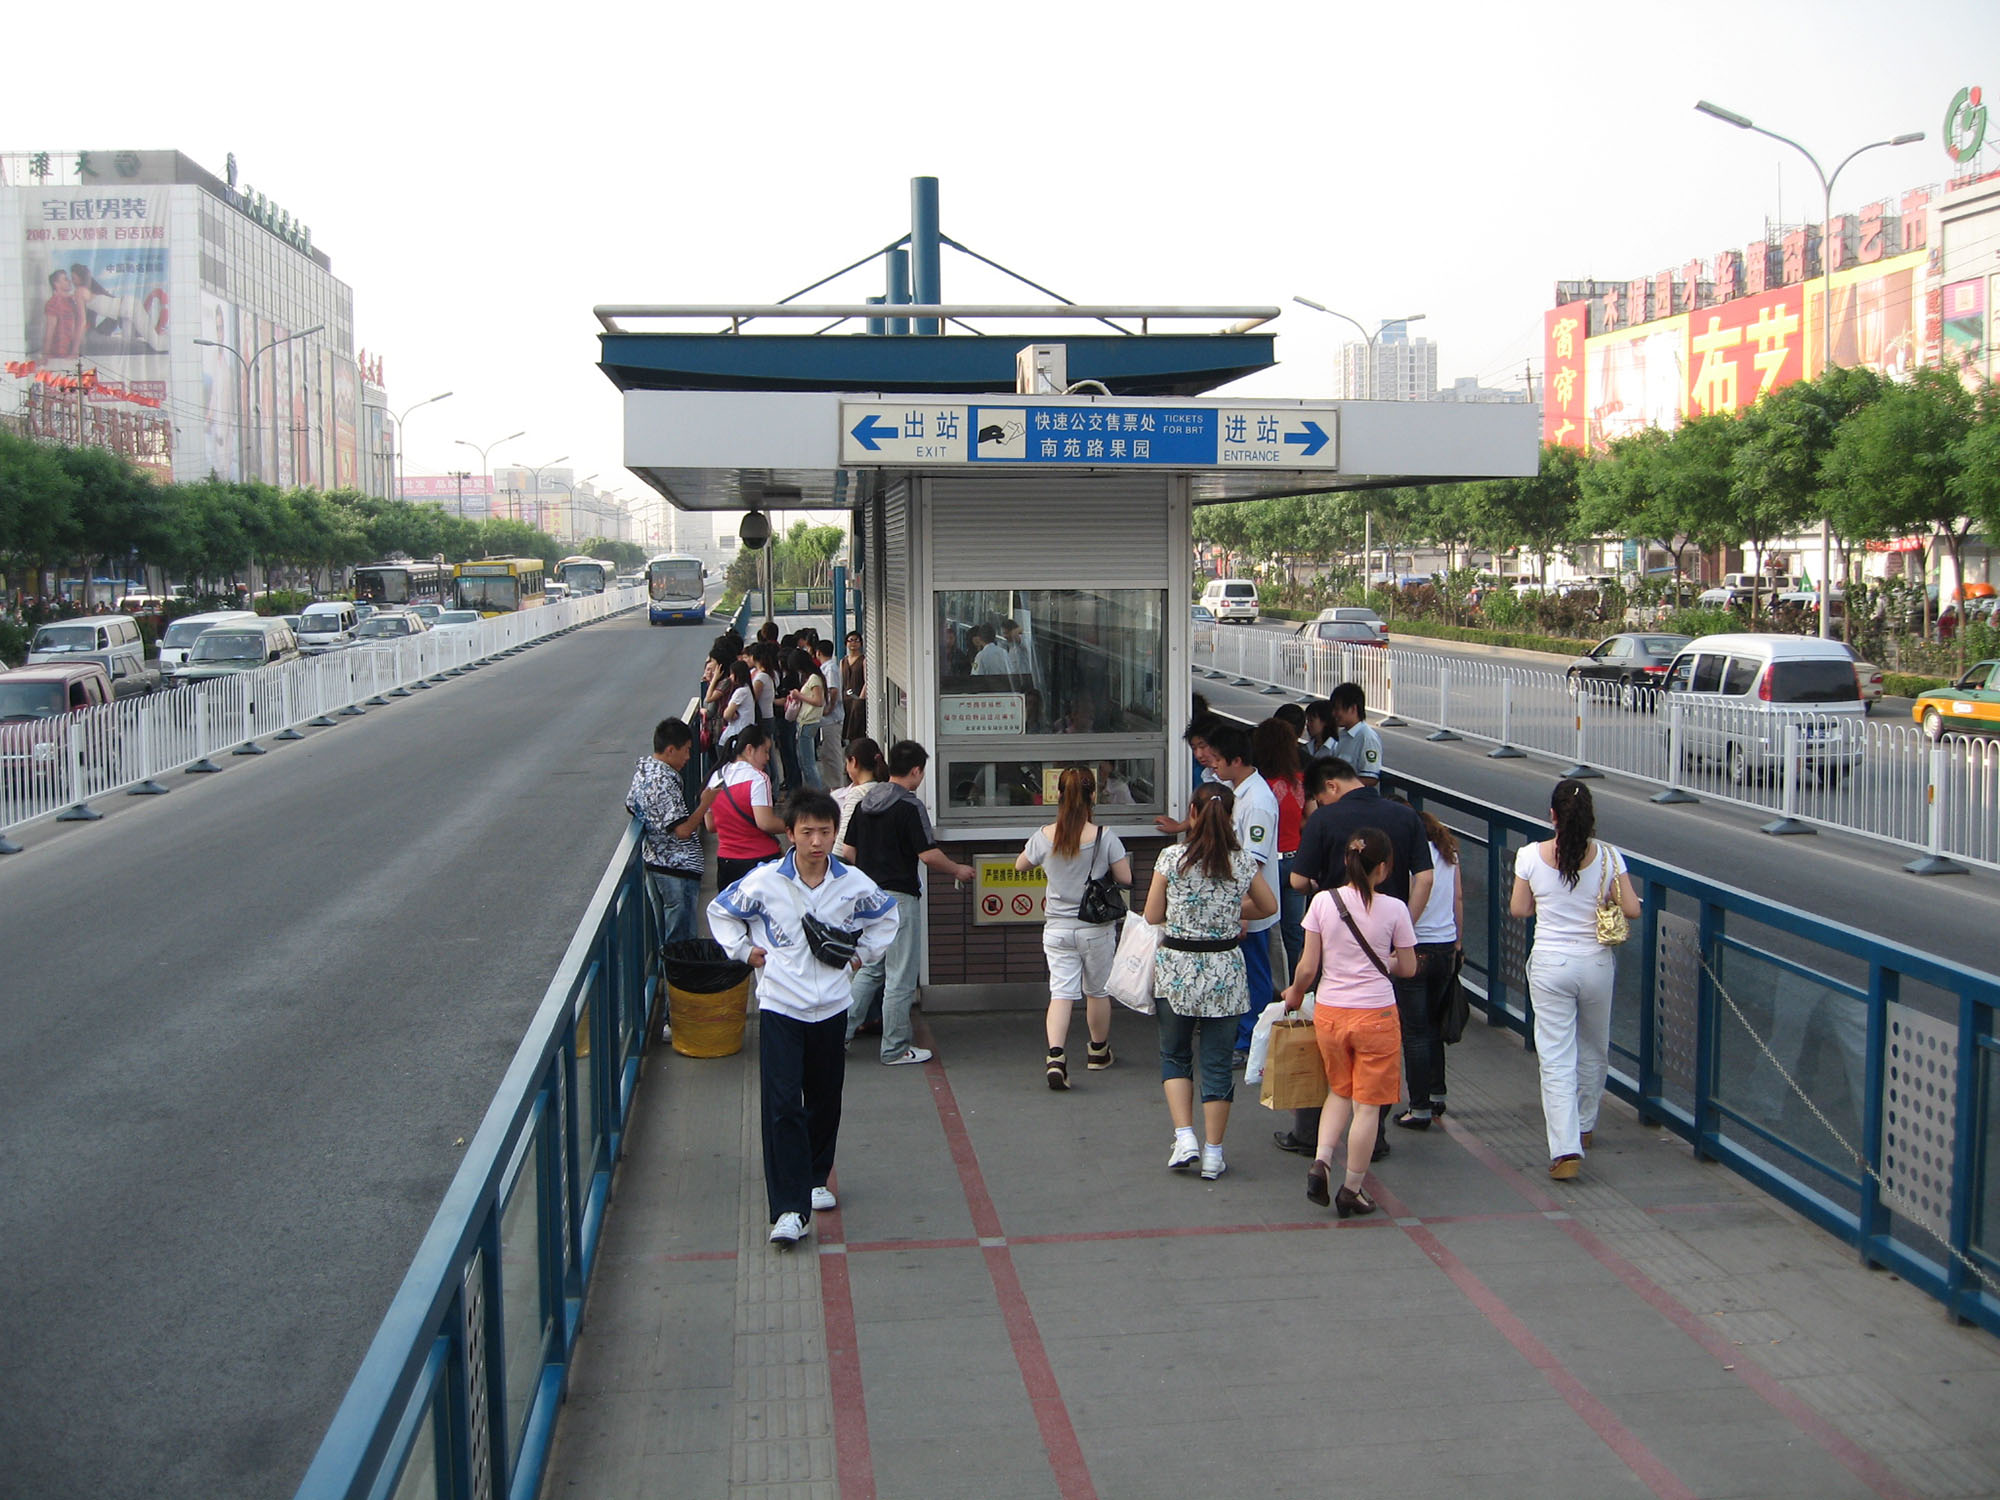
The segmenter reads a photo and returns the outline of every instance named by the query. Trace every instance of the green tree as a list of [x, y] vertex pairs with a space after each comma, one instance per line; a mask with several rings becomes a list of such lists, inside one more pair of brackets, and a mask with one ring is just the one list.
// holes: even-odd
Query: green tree
[[10, 434], [0, 432], [0, 558], [9, 573], [25, 568], [36, 574], [33, 591], [42, 592], [41, 574], [68, 554], [77, 543], [76, 510], [79, 486], [58, 458], [58, 449]]
[[1561, 444], [1543, 443], [1538, 473], [1532, 477], [1483, 482], [1470, 487], [1466, 500], [1475, 526], [1497, 545], [1524, 547], [1538, 554], [1541, 583], [1546, 584], [1548, 557], [1574, 538], [1576, 516], [1581, 496], [1581, 476], [1587, 460], [1579, 450]]
[[[1944, 542], [1953, 559], [1955, 576], [1962, 578], [1962, 547], [1977, 521], [1967, 508], [1983, 503], [1990, 476], [1966, 477], [1966, 460], [1994, 452], [1989, 439], [1972, 440], [1978, 406], [1953, 369], [1920, 368], [1904, 383], [1888, 385], [1876, 400], [1853, 413], [1841, 426], [1826, 464], [1829, 483], [1853, 497], [1872, 492], [1884, 524], [1893, 531], [1923, 531]], [[1931, 628], [1928, 593], [1922, 605], [1924, 630]], [[1964, 631], [1958, 633], [1959, 668], [1964, 666]]]

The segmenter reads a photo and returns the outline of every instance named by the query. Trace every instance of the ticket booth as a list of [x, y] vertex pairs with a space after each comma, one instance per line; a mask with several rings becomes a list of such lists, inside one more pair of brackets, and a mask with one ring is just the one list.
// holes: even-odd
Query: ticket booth
[[[971, 889], [931, 880], [925, 907], [924, 1003], [932, 1009], [1042, 1003], [1046, 998], [1038, 887], [1013, 878], [1010, 863], [1033, 829], [1052, 819], [1056, 777], [1070, 764], [1090, 767], [1098, 782], [1099, 817], [1132, 846], [1141, 894], [1160, 839], [1153, 818], [1186, 809], [1191, 762], [1180, 738], [1191, 709], [1192, 512], [1198, 505], [1363, 486], [1533, 474], [1539, 459], [1539, 418], [1532, 407], [1210, 398], [1198, 390], [1255, 351], [1204, 349], [1186, 334], [1167, 336], [1175, 348], [1133, 349], [1149, 335], [1110, 340], [1125, 368], [1065, 394], [1009, 391], [1006, 370], [988, 369], [986, 389], [965, 389], [937, 362], [939, 345], [979, 342], [1009, 361], [1028, 339], [826, 339], [825, 343], [905, 348], [901, 381], [815, 391], [657, 388], [674, 350], [651, 345], [635, 366], [629, 340], [676, 337], [628, 333], [614, 323], [642, 311], [618, 308], [607, 321], [606, 370], [626, 391], [626, 464], [678, 507], [710, 509], [844, 509], [853, 515], [852, 567], [861, 580], [871, 730], [883, 744], [912, 737], [932, 752], [923, 792], [945, 849], [987, 877]], [[1119, 309], [1133, 319], [1272, 317], [1277, 309]], [[1236, 328], [1198, 338], [1244, 340]]]

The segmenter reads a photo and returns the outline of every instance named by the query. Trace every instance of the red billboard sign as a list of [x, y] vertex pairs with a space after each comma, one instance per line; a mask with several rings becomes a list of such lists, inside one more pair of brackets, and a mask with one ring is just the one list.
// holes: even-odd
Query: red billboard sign
[[1702, 413], [1735, 412], [1753, 404], [1761, 395], [1804, 376], [1805, 321], [1802, 288], [1789, 287], [1705, 309], [1689, 318], [1689, 411]]
[[1585, 404], [1584, 351], [1589, 311], [1589, 302], [1579, 301], [1562, 305], [1545, 314], [1545, 346], [1544, 441], [1578, 447], [1585, 446]]

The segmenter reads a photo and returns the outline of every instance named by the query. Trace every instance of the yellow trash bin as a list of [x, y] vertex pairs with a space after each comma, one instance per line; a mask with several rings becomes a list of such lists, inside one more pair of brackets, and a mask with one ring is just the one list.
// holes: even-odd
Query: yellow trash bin
[[720, 1058], [741, 1052], [746, 1027], [751, 967], [729, 958], [714, 940], [703, 938], [668, 944], [661, 951], [666, 981], [672, 1046], [677, 1053], [694, 1058]]

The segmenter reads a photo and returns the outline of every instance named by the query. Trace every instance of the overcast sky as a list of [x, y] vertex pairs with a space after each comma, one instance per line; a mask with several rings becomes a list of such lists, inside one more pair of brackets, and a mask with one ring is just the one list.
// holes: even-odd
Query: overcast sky
[[[594, 303], [772, 301], [905, 232], [911, 175], [939, 176], [945, 232], [1077, 301], [1283, 304], [1277, 366], [1236, 389], [1299, 398], [1330, 395], [1344, 325], [1288, 303], [1297, 292], [1369, 322], [1414, 311], [1440, 349], [1439, 376], [1518, 384], [1558, 278], [1628, 279], [1749, 242], [1769, 218], [1818, 218], [1818, 183], [1797, 153], [1695, 113], [1706, 97], [1793, 137], [1831, 163], [1866, 141], [1923, 129], [1927, 142], [1862, 157], [1837, 185], [1836, 212], [1953, 173], [1938, 141], [1949, 98], [1968, 83], [2000, 91], [2000, 5], [1991, 0], [1739, 0], [1731, 5], [1433, 4], [1406, 7], [1243, 0], [1217, 5], [1021, 1], [1010, 6], [600, 4], [544, 11], [417, 4], [278, 7], [224, 1], [164, 25], [157, 4], [96, 4], [85, 31], [123, 39], [113, 52], [10, 69], [7, 146], [16, 149], [178, 148], [218, 173], [233, 150], [243, 178], [306, 221], [355, 297], [357, 342], [384, 357], [393, 409], [452, 390], [408, 423], [408, 473], [443, 473], [471, 457], [451, 442], [528, 429], [492, 461], [553, 459], [632, 497], [643, 489], [621, 466], [620, 399], [596, 368]], [[946, 300], [1033, 298], [947, 250]], [[873, 266], [816, 295], [852, 301], [881, 289]], [[1985, 161], [2000, 167], [2000, 119]]]

